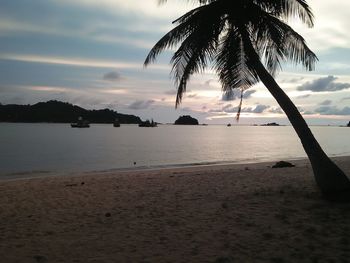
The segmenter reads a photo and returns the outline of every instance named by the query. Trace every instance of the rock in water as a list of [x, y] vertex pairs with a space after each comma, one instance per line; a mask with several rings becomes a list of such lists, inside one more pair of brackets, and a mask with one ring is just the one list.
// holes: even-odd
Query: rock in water
[[197, 125], [199, 124], [198, 120], [194, 118], [189, 115], [183, 115], [185, 116], [180, 116], [175, 122], [174, 124], [177, 125]]

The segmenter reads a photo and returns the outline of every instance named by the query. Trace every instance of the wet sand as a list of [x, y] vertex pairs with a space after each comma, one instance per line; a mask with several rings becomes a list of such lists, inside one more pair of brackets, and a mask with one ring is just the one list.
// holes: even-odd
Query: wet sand
[[[172, 169], [76, 174], [72, 176], [53, 176], [40, 178], [0, 181], [0, 262], [166, 262], [214, 262], [218, 263], [239, 262], [350, 262], [350, 204], [338, 204], [323, 200], [315, 184], [309, 163], [305, 160], [292, 161], [297, 167], [272, 169], [272, 163], [206, 166]], [[336, 162], [350, 176], [350, 157], [337, 157]]]

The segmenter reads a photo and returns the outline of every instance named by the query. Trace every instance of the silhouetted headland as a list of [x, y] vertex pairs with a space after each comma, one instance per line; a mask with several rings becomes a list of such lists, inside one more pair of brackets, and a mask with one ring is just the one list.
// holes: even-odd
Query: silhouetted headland
[[109, 109], [93, 110], [87, 110], [81, 107], [69, 103], [51, 100], [46, 102], [42, 102], [32, 105], [17, 105], [13, 104], [3, 105], [0, 104], [0, 122], [30, 122], [35, 123], [39, 122], [60, 123], [69, 123], [76, 122], [80, 116], [85, 120], [87, 120], [91, 123], [114, 123], [115, 119], [118, 119], [121, 124], [138, 124], [142, 122], [140, 117], [132, 115], [122, 114]]

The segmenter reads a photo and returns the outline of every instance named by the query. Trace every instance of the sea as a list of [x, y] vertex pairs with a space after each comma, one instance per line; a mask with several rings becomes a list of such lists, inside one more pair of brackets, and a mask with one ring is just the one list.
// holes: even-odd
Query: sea
[[[92, 124], [90, 128], [71, 128], [69, 124], [31, 123], [0, 123], [0, 179], [7, 178], [30, 177], [31, 174], [52, 174], [133, 169], [146, 169], [218, 164], [245, 163], [299, 159], [306, 157], [299, 139], [291, 126], [235, 126], [227, 127], [226, 125], [190, 126], [160, 125], [154, 128], [142, 128], [135, 125], [122, 125], [117, 129], [110, 124]], [[343, 127], [315, 126], [310, 128], [325, 151], [330, 156], [350, 156], [350, 128]]]

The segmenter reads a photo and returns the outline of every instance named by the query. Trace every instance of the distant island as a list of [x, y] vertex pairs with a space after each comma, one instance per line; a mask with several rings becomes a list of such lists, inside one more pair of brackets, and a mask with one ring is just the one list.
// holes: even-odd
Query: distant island
[[198, 120], [188, 115], [183, 115], [185, 116], [180, 116], [175, 122], [174, 124], [177, 125], [197, 125], [199, 124]]
[[15, 105], [17, 104], [0, 105], [0, 122], [32, 122], [67, 123], [76, 122], [80, 116], [91, 123], [113, 123], [117, 118], [120, 124], [138, 124], [143, 121], [137, 116], [118, 113], [115, 111], [109, 109], [95, 110], [87, 110], [81, 107], [69, 103], [52, 100], [46, 102], [42, 102], [32, 105]]

